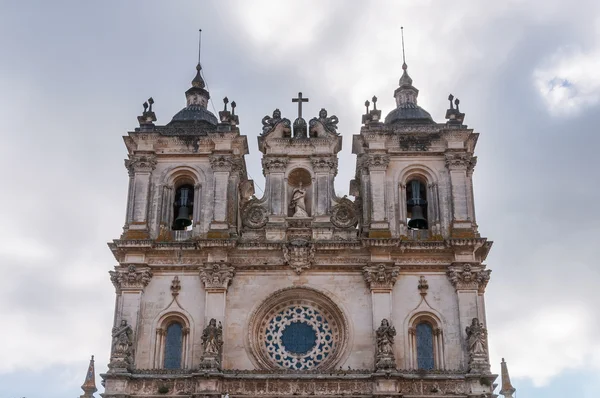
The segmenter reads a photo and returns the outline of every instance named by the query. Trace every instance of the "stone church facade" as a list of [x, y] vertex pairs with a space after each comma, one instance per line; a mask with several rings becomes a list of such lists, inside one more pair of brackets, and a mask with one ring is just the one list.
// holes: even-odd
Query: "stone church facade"
[[478, 134], [464, 124], [464, 115], [451, 95], [445, 123], [438, 123], [416, 103], [418, 95], [405, 65], [394, 95], [397, 106], [383, 119], [375, 98], [367, 102], [361, 128], [350, 143], [356, 158], [356, 176], [350, 183], [349, 197], [336, 197], [334, 186], [342, 140], [337, 128], [338, 119], [323, 109], [309, 121], [302, 116], [303, 94], [297, 96], [298, 114], [292, 123], [277, 110], [263, 119], [258, 141], [266, 183], [262, 197], [255, 196], [253, 183], [246, 172], [247, 137], [240, 133], [234, 102], [224, 101], [224, 108], [216, 116], [206, 108], [210, 98], [199, 68], [186, 95], [187, 104], [167, 125], [156, 125], [152, 98], [145, 104], [139, 127], [125, 136], [129, 182], [125, 227], [122, 236], [109, 244], [118, 264], [109, 274], [117, 292], [109, 371], [102, 375], [106, 398], [174, 396], [189, 397], [280, 397], [284, 396], [373, 397], [494, 397], [488, 354], [484, 293], [491, 274], [484, 263], [492, 243], [479, 234], [475, 216], [472, 182]]

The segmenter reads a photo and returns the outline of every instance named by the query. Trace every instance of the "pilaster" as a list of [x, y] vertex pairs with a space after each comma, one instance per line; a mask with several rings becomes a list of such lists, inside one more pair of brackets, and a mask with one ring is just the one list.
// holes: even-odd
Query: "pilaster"
[[371, 205], [369, 233], [369, 237], [374, 238], [387, 238], [391, 237], [389, 226], [386, 215], [386, 200], [385, 196], [386, 186], [386, 173], [390, 160], [390, 156], [386, 154], [368, 154], [366, 160], [366, 166], [368, 167], [369, 175], [370, 199]]
[[137, 153], [132, 155], [125, 161], [125, 165], [128, 170], [130, 176], [126, 223], [124, 233], [124, 237], [128, 239], [145, 239], [149, 237], [148, 221], [151, 180], [152, 171], [155, 169], [157, 162], [155, 153], [147, 152], [149, 153]]
[[375, 262], [363, 267], [363, 276], [370, 289], [372, 297], [372, 305], [373, 325], [377, 325], [381, 320], [386, 319], [393, 321], [392, 316], [392, 290], [399, 274], [400, 268], [391, 262]]

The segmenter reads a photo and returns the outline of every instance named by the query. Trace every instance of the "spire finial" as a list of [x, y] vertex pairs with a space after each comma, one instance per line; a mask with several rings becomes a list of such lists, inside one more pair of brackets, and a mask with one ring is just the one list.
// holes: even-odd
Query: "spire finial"
[[84, 383], [81, 387], [84, 392], [85, 393], [79, 397], [81, 398], [94, 398], [93, 394], [97, 391], [95, 380], [94, 356], [92, 354], [89, 364], [88, 369]]
[[407, 65], [405, 59], [405, 50], [404, 39], [403, 28], [401, 25], [401, 32], [402, 44], [402, 48], [403, 62], [402, 69], [405, 70], [407, 69]]
[[507, 365], [503, 357], [502, 359], [501, 366], [501, 383], [502, 381], [501, 389], [499, 393], [506, 398], [513, 398], [513, 395], [517, 390], [512, 386], [509, 375]]
[[199, 29], [199, 38], [198, 55], [198, 65], [200, 65], [201, 57], [201, 45], [202, 29]]

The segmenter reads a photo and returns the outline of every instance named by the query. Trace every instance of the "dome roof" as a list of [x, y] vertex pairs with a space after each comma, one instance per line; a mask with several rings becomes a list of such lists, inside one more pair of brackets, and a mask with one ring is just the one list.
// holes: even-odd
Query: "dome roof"
[[214, 114], [205, 108], [200, 105], [194, 104], [190, 104], [175, 114], [172, 120], [169, 124], [170, 125], [174, 123], [180, 124], [182, 122], [193, 124], [203, 122], [216, 126], [218, 123], [218, 121]]
[[394, 124], [398, 123], [403, 124], [431, 124], [435, 123], [429, 113], [419, 106], [413, 103], [403, 103], [387, 115], [385, 119], [385, 124]]

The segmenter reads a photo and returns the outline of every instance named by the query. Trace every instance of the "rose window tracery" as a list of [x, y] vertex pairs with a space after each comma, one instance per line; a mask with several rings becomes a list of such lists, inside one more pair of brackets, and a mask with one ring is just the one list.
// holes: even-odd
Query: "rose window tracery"
[[268, 354], [280, 367], [295, 370], [304, 370], [311, 369], [319, 365], [332, 351], [335, 345], [334, 336], [328, 321], [321, 312], [307, 305], [291, 305], [273, 316], [269, 322], [265, 334], [265, 346]]
[[283, 369], [299, 371], [315, 369], [333, 369], [346, 349], [348, 337], [348, 323], [339, 308], [327, 297], [313, 290], [304, 288], [291, 288], [276, 293], [269, 298], [253, 313], [249, 326], [249, 349], [261, 368], [274, 369]]

